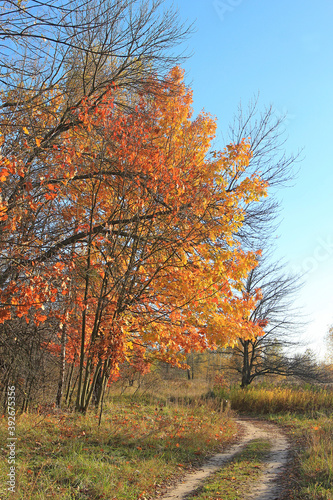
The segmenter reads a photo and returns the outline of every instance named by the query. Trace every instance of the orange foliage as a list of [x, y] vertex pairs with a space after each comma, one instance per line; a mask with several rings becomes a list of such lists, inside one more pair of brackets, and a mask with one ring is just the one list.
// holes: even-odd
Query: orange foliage
[[[237, 183], [239, 173], [246, 171], [251, 155], [247, 141], [227, 146], [224, 151], [210, 151], [216, 128], [215, 120], [205, 112], [192, 117], [192, 93], [184, 84], [182, 70], [174, 67], [154, 99], [136, 95], [136, 108], [130, 113], [116, 106], [114, 101], [121, 90], [111, 87], [100, 100], [86, 99], [67, 113], [65, 124], [56, 117], [65, 106], [60, 95], [53, 91], [48, 109], [31, 108], [30, 125], [19, 131], [9, 123], [3, 126], [2, 134], [13, 149], [1, 159], [0, 182], [2, 195], [0, 207], [3, 237], [1, 249], [5, 275], [0, 292], [0, 323], [16, 316], [32, 317], [39, 324], [52, 314], [63, 320], [66, 311], [68, 326], [67, 356], [69, 361], [77, 359], [83, 341], [85, 355], [92, 363], [109, 361], [109, 375], [114, 377], [120, 363], [137, 355], [143, 364], [154, 356], [176, 364], [186, 352], [231, 344], [239, 337], [248, 338], [262, 334], [262, 325], [246, 321], [257, 299], [242, 294], [243, 280], [256, 262], [256, 255], [243, 251], [235, 236], [242, 224], [245, 205], [266, 195], [266, 184], [256, 175]], [[234, 189], [228, 188], [234, 178]]]

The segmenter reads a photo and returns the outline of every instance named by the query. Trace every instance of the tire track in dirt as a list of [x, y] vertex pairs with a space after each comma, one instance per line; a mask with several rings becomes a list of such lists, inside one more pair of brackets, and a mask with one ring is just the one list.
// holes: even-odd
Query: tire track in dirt
[[185, 475], [179, 484], [160, 497], [160, 500], [185, 500], [188, 495], [201, 486], [204, 480], [208, 478], [210, 474], [220, 469], [238, 453], [242, 450], [254, 439], [264, 439], [271, 442], [271, 449], [265, 463], [265, 467], [262, 473], [256, 482], [251, 483], [251, 491], [243, 500], [277, 500], [281, 489], [279, 485], [276, 481], [287, 462], [289, 454], [289, 446], [286, 436], [275, 425], [261, 421], [249, 420], [236, 420], [237, 424], [241, 427], [243, 434], [240, 441], [225, 452], [216, 454], [203, 464], [199, 470]]

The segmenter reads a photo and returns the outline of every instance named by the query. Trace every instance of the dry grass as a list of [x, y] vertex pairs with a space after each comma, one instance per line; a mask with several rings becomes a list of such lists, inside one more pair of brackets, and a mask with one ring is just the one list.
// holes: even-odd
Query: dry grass
[[287, 496], [288, 500], [333, 500], [333, 390], [331, 386], [292, 386], [268, 387], [260, 386], [250, 387], [244, 390], [237, 387], [229, 389], [215, 388], [214, 393], [217, 398], [226, 398], [230, 400], [232, 408], [240, 412], [264, 416], [284, 426], [294, 443], [295, 452], [289, 491]]
[[297, 414], [286, 414], [277, 416], [271, 415], [270, 419], [275, 421], [284, 426], [294, 443], [294, 465], [292, 473], [292, 482], [295, 486], [289, 493], [288, 500], [333, 500], [333, 422], [331, 417], [318, 414], [316, 418], [311, 418], [305, 415]]
[[[92, 413], [85, 416], [70, 414], [48, 414], [44, 415], [26, 414], [19, 417], [17, 423], [17, 434], [16, 493], [9, 498], [24, 500], [56, 498], [67, 499], [80, 499], [135, 500], [153, 497], [169, 479], [180, 475], [194, 464], [204, 460], [207, 455], [231, 442], [236, 432], [236, 426], [228, 415], [215, 412], [211, 406], [199, 404], [186, 405], [168, 404], [164, 401], [144, 401], [140, 398], [123, 397], [117, 397], [105, 408], [102, 425], [98, 427], [98, 417]], [[7, 498], [5, 477], [8, 472], [8, 450], [2, 447], [0, 468], [2, 477], [0, 495], [2, 499]], [[7, 437], [6, 419], [2, 420], [1, 437], [3, 444]]]
[[[2, 478], [0, 492], [1, 499], [41, 500], [50, 498], [86, 500], [90, 499], [125, 500], [143, 500], [155, 497], [169, 480], [176, 478], [215, 451], [229, 444], [235, 438], [236, 428], [232, 418], [232, 411], [219, 412], [221, 401], [230, 400], [234, 409], [248, 413], [265, 415], [285, 427], [294, 440], [296, 453], [295, 460], [296, 467], [291, 488], [288, 494], [288, 500], [333, 500], [333, 424], [332, 420], [333, 398], [332, 390], [312, 387], [256, 387], [245, 390], [220, 388], [210, 392], [207, 399], [207, 382], [194, 380], [162, 381], [152, 379], [138, 389], [131, 387], [121, 396], [122, 388], [114, 385], [109, 395], [109, 402], [105, 408], [102, 425], [98, 426], [98, 417], [92, 413], [83, 416], [67, 413], [24, 414], [17, 418], [17, 436], [16, 493], [9, 496], [6, 491], [6, 476], [8, 472], [8, 450], [2, 446], [0, 467]], [[2, 443], [7, 443], [7, 420], [3, 417], [0, 428]], [[243, 482], [240, 468], [235, 463], [234, 483]], [[221, 481], [229, 480], [220, 476], [213, 487], [218, 493]], [[232, 492], [232, 483], [229, 490], [232, 499]]]
[[245, 389], [234, 387], [229, 389], [223, 388], [215, 388], [214, 393], [216, 397], [230, 399], [232, 408], [236, 411], [259, 415], [284, 413], [295, 413], [306, 414], [312, 417], [323, 413], [328, 414], [332, 413], [333, 405], [333, 388], [324, 386], [282, 386], [273, 387], [251, 386]]

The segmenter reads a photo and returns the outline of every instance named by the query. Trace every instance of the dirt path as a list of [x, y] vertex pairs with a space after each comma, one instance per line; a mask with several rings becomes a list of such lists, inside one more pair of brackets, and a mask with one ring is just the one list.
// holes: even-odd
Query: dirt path
[[289, 449], [288, 441], [285, 436], [275, 425], [260, 421], [250, 420], [236, 420], [237, 424], [241, 427], [243, 434], [239, 443], [233, 446], [227, 452], [217, 454], [212, 457], [198, 470], [185, 476], [181, 483], [169, 490], [160, 500], [184, 500], [188, 494], [198, 488], [204, 480], [212, 473], [218, 470], [236, 454], [246, 447], [249, 442], [255, 439], [263, 439], [271, 441], [272, 447], [269, 455], [266, 461], [266, 466], [258, 481], [251, 486], [251, 493], [243, 500], [278, 500], [280, 488], [276, 480], [281, 472], [288, 459]]

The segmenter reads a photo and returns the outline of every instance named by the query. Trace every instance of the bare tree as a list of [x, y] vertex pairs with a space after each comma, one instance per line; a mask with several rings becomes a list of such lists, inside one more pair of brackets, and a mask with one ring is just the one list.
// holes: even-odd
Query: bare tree
[[291, 311], [292, 299], [300, 286], [298, 277], [286, 275], [282, 264], [278, 263], [273, 265], [265, 259], [261, 258], [257, 267], [250, 272], [245, 284], [245, 292], [251, 296], [260, 288], [262, 297], [248, 319], [250, 321], [261, 324], [265, 329], [265, 334], [252, 340], [239, 340], [238, 345], [233, 349], [234, 359], [234, 367], [242, 375], [242, 387], [249, 385], [255, 377], [271, 373], [280, 373], [285, 371], [285, 365], [284, 348], [299, 345], [292, 333], [296, 325], [295, 311]]
[[[142, 90], [149, 80], [149, 75], [162, 76], [172, 66], [179, 63], [181, 54], [172, 52], [173, 48], [182, 43], [191, 31], [191, 27], [186, 27], [179, 22], [178, 15], [173, 9], [161, 10], [164, 0], [76, 0], [71, 2], [26, 0], [5, 0], [2, 4], [0, 15], [0, 44], [2, 55], [0, 59], [0, 81], [4, 89], [20, 89], [24, 91], [22, 96], [32, 101], [43, 92], [58, 87], [66, 94], [71, 93], [74, 101], [85, 95], [100, 93], [112, 82], [122, 88]], [[7, 101], [4, 105], [9, 106], [15, 104]]]
[[330, 326], [329, 330], [325, 337], [326, 349], [327, 350], [326, 355], [327, 361], [331, 364], [333, 364], [333, 326]]
[[258, 175], [268, 183], [269, 197], [258, 202], [252, 202], [244, 207], [244, 222], [238, 234], [240, 240], [245, 247], [257, 249], [267, 245], [273, 233], [277, 229], [280, 207], [276, 195], [278, 188], [290, 186], [297, 173], [295, 167], [300, 158], [301, 153], [291, 154], [286, 154], [286, 137], [284, 125], [285, 116], [276, 116], [273, 106], [265, 107], [263, 111], [259, 111], [259, 95], [248, 103], [248, 107], [244, 110], [241, 103], [228, 132], [227, 140], [237, 144], [244, 138], [248, 138], [252, 153], [252, 157], [247, 168], [232, 179], [228, 189], [233, 191], [246, 176]]
[[32, 322], [28, 325], [24, 319], [17, 318], [13, 320], [0, 325], [0, 388], [3, 408], [6, 412], [7, 394], [7, 386], [12, 385], [16, 386], [17, 407], [22, 411], [26, 411], [33, 400], [41, 402], [54, 397], [54, 380], [56, 364], [55, 359], [46, 348], [54, 338], [54, 331], [56, 327], [55, 320], [51, 319], [38, 327]]
[[230, 366], [241, 375], [241, 387], [246, 387], [256, 378], [270, 374], [275, 375], [294, 376], [304, 379], [316, 379], [320, 378], [316, 361], [307, 353], [303, 355], [291, 353], [297, 349], [304, 346], [299, 336], [300, 330], [304, 324], [299, 310], [295, 308], [293, 304], [296, 293], [300, 290], [302, 283], [299, 276], [287, 274], [283, 263], [279, 262], [272, 265], [268, 257], [259, 259], [259, 265], [250, 272], [245, 285], [245, 292], [251, 295], [260, 288], [262, 296], [248, 319], [252, 322], [261, 324], [264, 329], [264, 334], [253, 339], [239, 339], [238, 343], [232, 350], [228, 350], [231, 360]]

